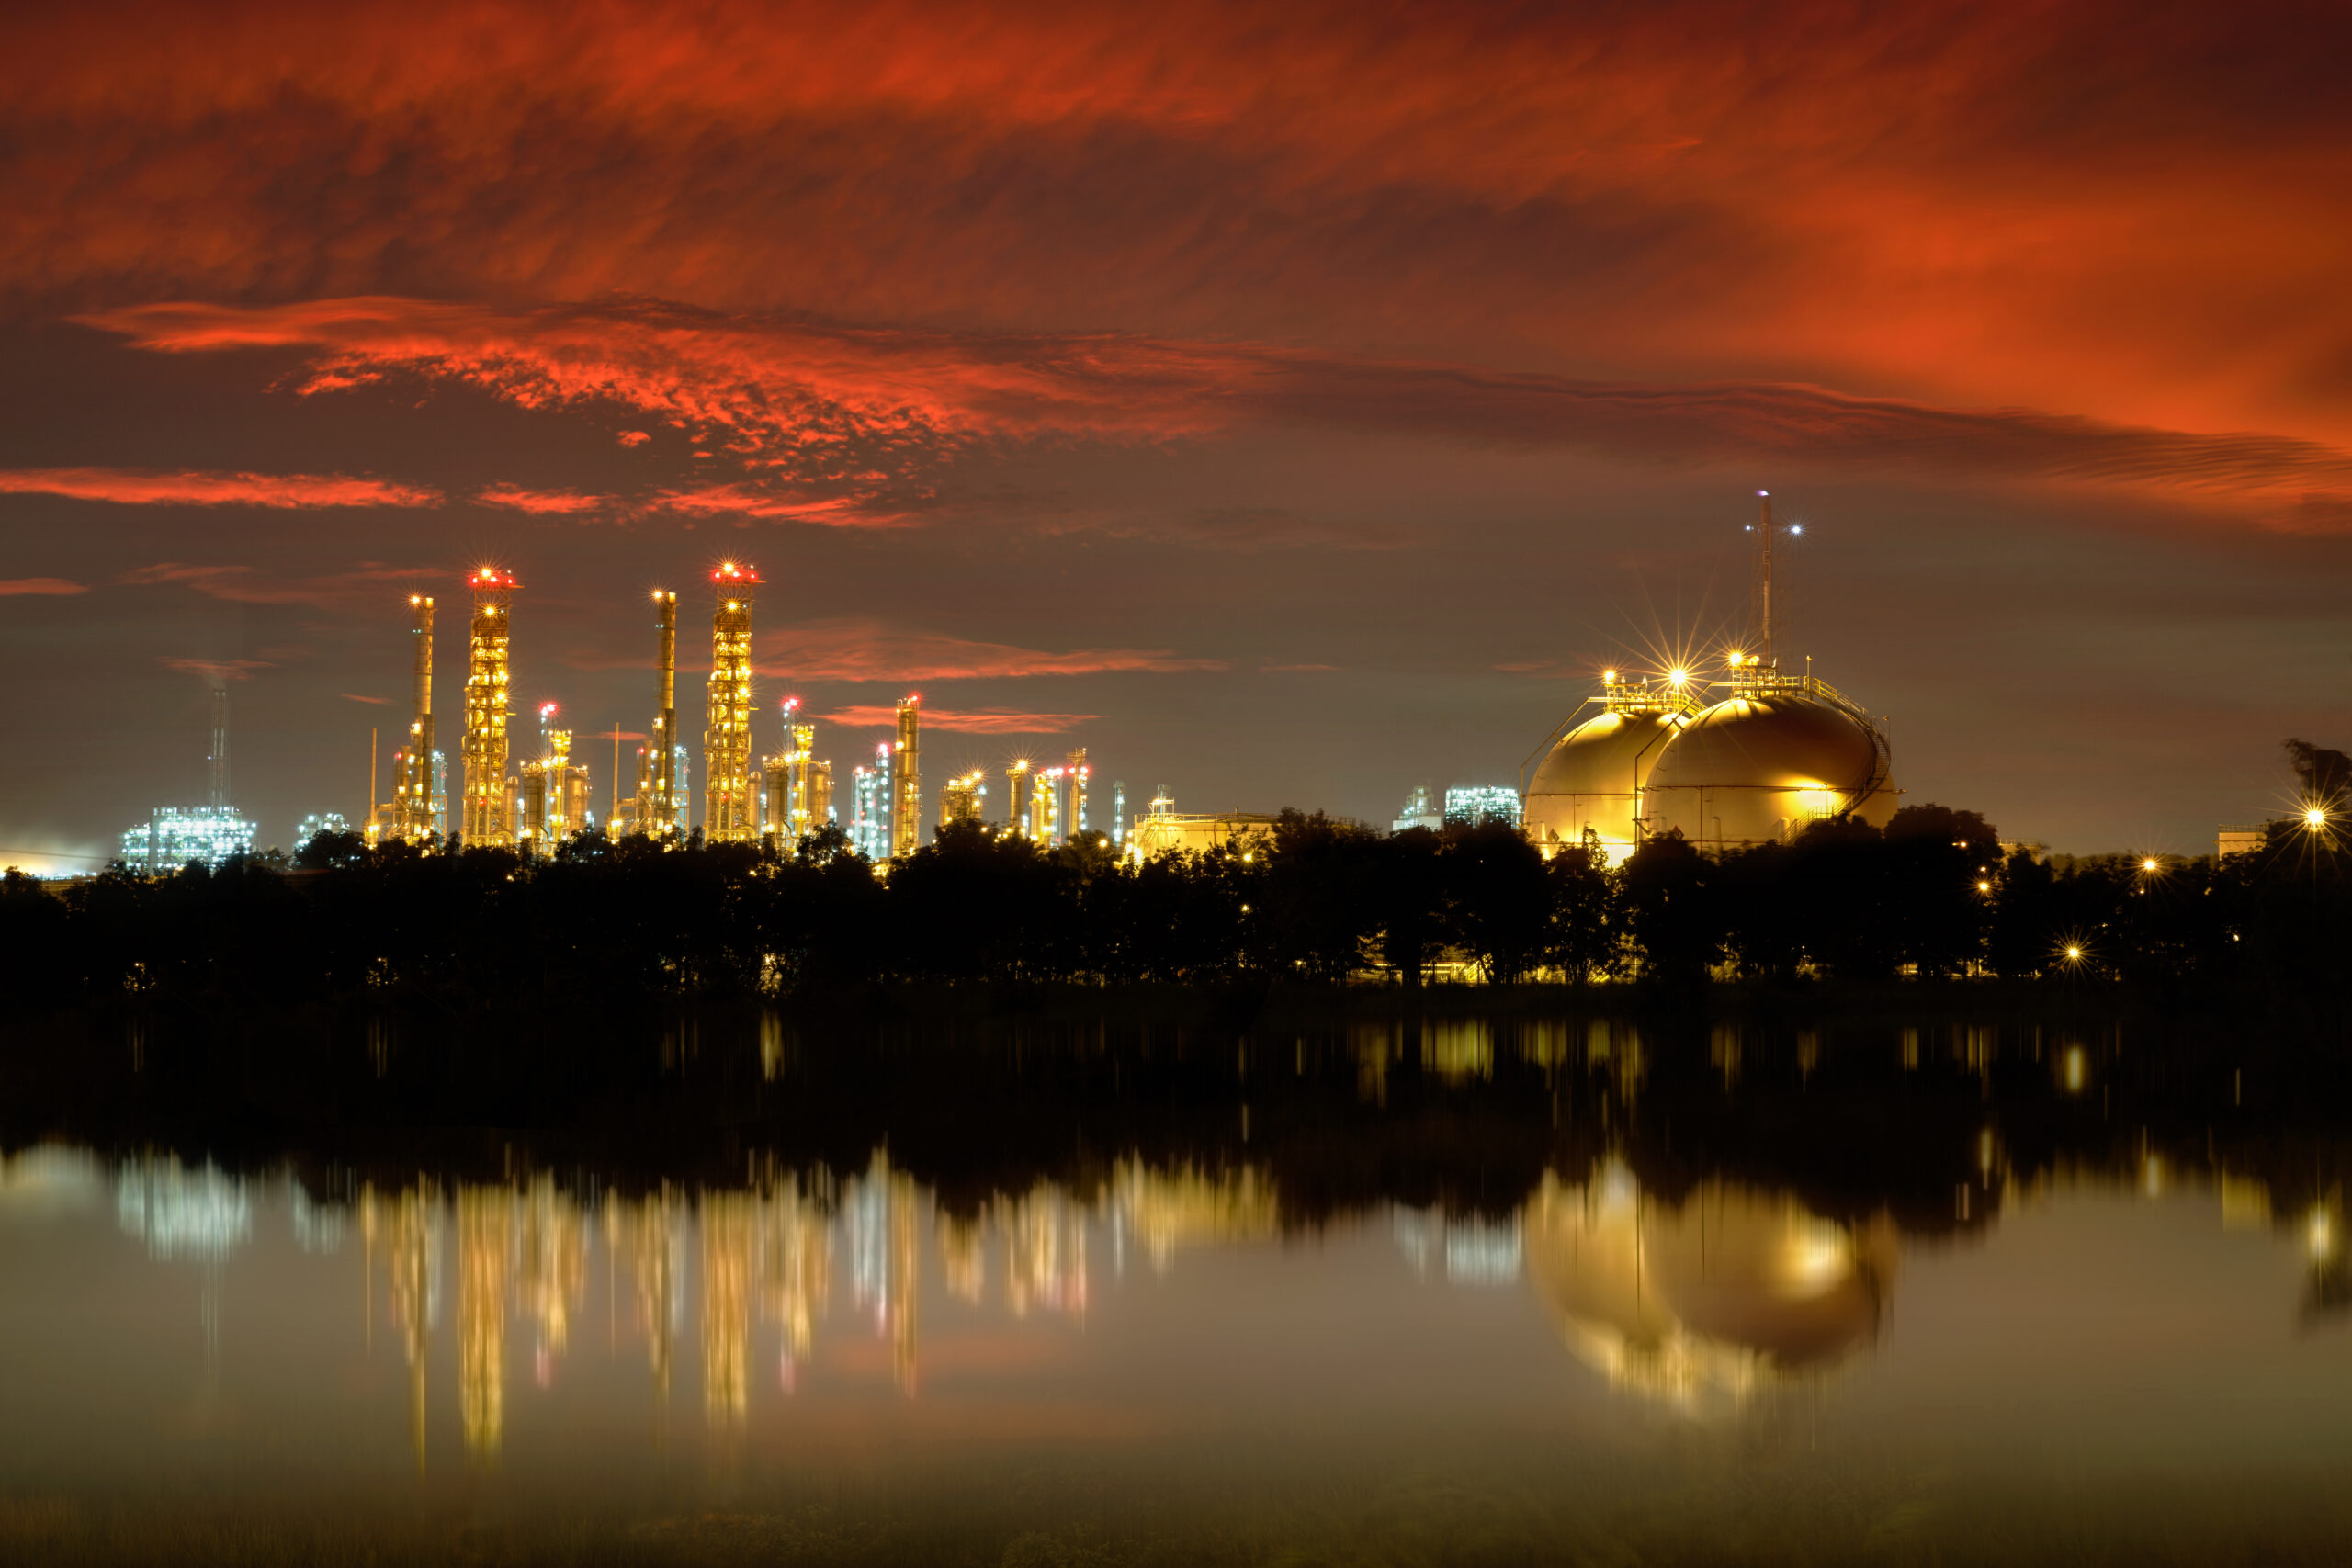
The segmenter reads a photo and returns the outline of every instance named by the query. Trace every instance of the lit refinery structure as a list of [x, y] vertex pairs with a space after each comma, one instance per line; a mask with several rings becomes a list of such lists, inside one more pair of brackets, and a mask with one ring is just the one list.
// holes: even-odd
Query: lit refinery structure
[[[412, 716], [406, 745], [394, 754], [395, 789], [387, 836], [412, 841], [439, 837], [446, 820], [446, 806], [438, 775], [432, 704], [435, 602], [430, 596], [412, 594], [409, 601], [412, 614]], [[371, 807], [375, 781], [371, 778]]]
[[707, 723], [705, 739], [706, 773], [705, 837], [710, 842], [749, 842], [759, 837], [750, 768], [752, 699], [751, 618], [753, 593], [760, 580], [749, 565], [727, 560], [711, 574], [717, 592], [713, 628], [713, 665], [708, 680]]
[[938, 824], [942, 829], [957, 825], [979, 825], [983, 822], [984, 802], [987, 792], [984, 772], [977, 769], [949, 780], [943, 792]]
[[512, 574], [487, 566], [478, 569], [469, 580], [473, 596], [463, 755], [463, 841], [469, 846], [507, 846], [514, 843], [506, 769], [508, 753], [510, 610], [516, 581]]
[[1881, 722], [1811, 672], [1782, 672], [1774, 644], [1772, 560], [1775, 536], [1799, 529], [1775, 521], [1769, 496], [1760, 491], [1761, 517], [1755, 525], [1753, 598], [1748, 639], [1724, 656], [1725, 678], [1709, 683], [1686, 666], [1636, 680], [1610, 670], [1589, 705], [1601, 709], [1547, 742], [1524, 796], [1523, 829], [1546, 852], [1593, 836], [1612, 863], [1622, 863], [1644, 839], [1673, 833], [1710, 850], [1786, 841], [1812, 822], [1849, 816], [1883, 827], [1896, 807], [1889, 743]]
[[170, 874], [193, 862], [213, 867], [236, 855], [252, 853], [256, 829], [229, 805], [229, 700], [226, 686], [215, 685], [210, 694], [210, 740], [208, 755], [209, 805], [201, 808], [161, 807], [154, 810], [147, 822], [132, 827], [121, 834], [119, 858], [130, 868], [151, 874]]
[[893, 858], [910, 853], [918, 847], [921, 829], [921, 804], [919, 695], [909, 695], [897, 705], [895, 750], [891, 760], [891, 808], [889, 852]]
[[651, 594], [655, 619], [657, 685], [655, 712], [646, 747], [640, 748], [636, 795], [624, 805], [624, 818], [629, 829], [653, 838], [683, 833], [684, 790], [682, 784], [683, 748], [675, 736], [676, 593], [657, 589]]

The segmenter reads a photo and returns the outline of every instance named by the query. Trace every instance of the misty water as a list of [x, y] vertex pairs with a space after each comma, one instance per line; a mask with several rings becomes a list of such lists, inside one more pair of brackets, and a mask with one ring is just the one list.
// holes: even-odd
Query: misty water
[[[395, 1172], [380, 1134], [360, 1156], [20, 1140], [0, 1171], [0, 1546], [79, 1541], [128, 1510], [125, 1540], [226, 1511], [418, 1542], [571, 1540], [655, 1555], [794, 1561], [2025, 1560], [2335, 1556], [2352, 1542], [2352, 1342], [2340, 1140], [2304, 1104], [2248, 1108], [2247, 1067], [2203, 1047], [2188, 1065], [2109, 1029], [1936, 1024], [1814, 1033], [1473, 1019], [1124, 1043], [1089, 1032], [899, 1046], [862, 1091], [807, 1064], [833, 1049], [767, 1020], [743, 1025], [763, 1105], [806, 1120], [741, 1122], [670, 1173], [498, 1134]], [[980, 1077], [909, 1070], [956, 1049], [993, 1063]]]

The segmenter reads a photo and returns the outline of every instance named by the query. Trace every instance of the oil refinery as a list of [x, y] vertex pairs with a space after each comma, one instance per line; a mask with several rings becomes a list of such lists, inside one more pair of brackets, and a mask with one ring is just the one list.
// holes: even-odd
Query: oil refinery
[[1849, 816], [1883, 828], [1897, 804], [1884, 723], [1813, 673], [1809, 658], [1802, 673], [1782, 670], [1776, 649], [1772, 590], [1774, 539], [1798, 526], [1776, 521], [1769, 494], [1759, 491], [1760, 519], [1753, 526], [1751, 610], [1747, 638], [1723, 655], [1723, 676], [1711, 682], [1686, 665], [1638, 679], [1611, 669], [1584, 705], [1600, 711], [1565, 722], [1539, 750], [1524, 795], [1523, 829], [1547, 852], [1593, 838], [1612, 864], [1622, 863], [1644, 839], [1672, 833], [1713, 851], [1787, 840], [1812, 822]]
[[[1616, 865], [1646, 839], [1672, 834], [1713, 852], [1788, 840], [1812, 822], [1848, 817], [1883, 827], [1897, 803], [1885, 723], [1802, 665], [1783, 666], [1773, 601], [1775, 545], [1802, 527], [1779, 521], [1762, 491], [1752, 536], [1749, 611], [1740, 635], [1700, 668], [1692, 658], [1642, 675], [1613, 669], [1522, 765], [1520, 788], [1481, 783], [1417, 787], [1393, 825], [1396, 832], [1498, 824], [1521, 831], [1547, 854], [1590, 840]], [[590, 829], [682, 840], [689, 835], [694, 755], [677, 729], [678, 592], [652, 590], [653, 690], [630, 795], [620, 795], [621, 740], [640, 737], [612, 728], [614, 774], [602, 795], [554, 701], [540, 703], [534, 754], [514, 757], [515, 575], [486, 564], [466, 575], [470, 603], [456, 810], [434, 716], [435, 597], [408, 595], [408, 716], [382, 799], [371, 731], [368, 802], [358, 822], [366, 842], [502, 847], [540, 854]], [[920, 695], [906, 694], [890, 712], [892, 737], [849, 768], [837, 807], [833, 761], [817, 755], [818, 727], [797, 694], [779, 702], [780, 746], [761, 755], [754, 745], [753, 609], [762, 577], [749, 562], [729, 559], [711, 570], [712, 638], [702, 747], [701, 837], [709, 843], [795, 845], [831, 827], [878, 867], [914, 852], [925, 837]], [[1274, 818], [1239, 811], [1180, 813], [1163, 787], [1130, 825], [1124, 784], [1113, 784], [1108, 832], [1096, 832], [1090, 752], [1078, 746], [1057, 761], [1019, 756], [1003, 764], [1003, 818], [990, 829], [1046, 845], [1098, 836], [1129, 862], [1235, 844], [1270, 833]], [[208, 807], [163, 808], [122, 835], [122, 860], [153, 872], [251, 852], [254, 829], [228, 807], [228, 693], [215, 684]], [[935, 829], [989, 823], [989, 769], [959, 767], [938, 795]]]

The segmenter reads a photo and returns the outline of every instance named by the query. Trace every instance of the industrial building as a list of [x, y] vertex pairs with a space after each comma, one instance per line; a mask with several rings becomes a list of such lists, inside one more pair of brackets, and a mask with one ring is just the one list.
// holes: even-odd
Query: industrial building
[[130, 869], [151, 874], [170, 874], [193, 862], [214, 867], [233, 856], [252, 853], [256, 828], [230, 806], [230, 749], [229, 696], [225, 685], [215, 685], [210, 694], [210, 740], [208, 755], [208, 805], [202, 807], [157, 807], [145, 823], [135, 825], [121, 834], [119, 859]]
[[1164, 787], [1152, 799], [1147, 813], [1136, 818], [1126, 849], [1126, 858], [1136, 864], [1167, 852], [1196, 853], [1239, 844], [1245, 854], [1256, 852], [1251, 840], [1270, 840], [1275, 821], [1273, 817], [1236, 812], [1216, 813], [1179, 813]]
[[1494, 823], [1518, 829], [1521, 820], [1521, 803], [1518, 789], [1509, 786], [1450, 786], [1444, 795], [1443, 820], [1449, 825], [1474, 826]]
[[984, 801], [987, 793], [984, 771], [976, 769], [950, 779], [943, 790], [938, 824], [941, 829], [958, 825], [979, 825], [983, 820]]
[[1775, 536], [1795, 527], [1776, 522], [1769, 495], [1759, 492], [1762, 516], [1755, 525], [1752, 601], [1748, 632], [1724, 658], [1724, 677], [1710, 682], [1686, 666], [1635, 679], [1610, 670], [1585, 705], [1600, 709], [1578, 722], [1575, 715], [1544, 746], [1524, 795], [1523, 829], [1546, 852], [1594, 837], [1612, 864], [1622, 863], [1645, 838], [1672, 833], [1713, 851], [1789, 840], [1811, 822], [1849, 816], [1883, 827], [1896, 807], [1889, 743], [1883, 723], [1810, 671], [1783, 671], [1776, 648], [1771, 595]]
[[887, 741], [876, 745], [875, 762], [871, 767], [861, 765], [853, 768], [853, 813], [848, 835], [854, 851], [878, 863], [890, 857], [892, 821], [891, 761], [893, 746]]
[[[653, 590], [655, 692], [650, 730], [635, 752], [635, 792], [620, 797], [616, 778], [608, 820], [599, 824], [590, 772], [551, 702], [541, 706], [537, 754], [516, 762], [510, 755], [514, 574], [482, 566], [467, 574], [472, 602], [457, 831], [451, 835], [445, 758], [436, 748], [433, 705], [435, 600], [422, 593], [409, 596], [411, 717], [393, 761], [390, 800], [377, 802], [378, 758], [371, 739], [368, 842], [403, 839], [434, 845], [451, 836], [466, 845], [544, 850], [593, 827], [660, 838], [684, 837], [689, 824], [693, 754], [679, 737], [675, 705], [678, 594]], [[753, 759], [752, 615], [761, 578], [750, 564], [729, 559], [714, 569], [713, 649], [704, 739], [704, 837], [712, 843], [769, 841], [784, 851], [836, 820], [833, 766], [814, 754], [816, 731], [797, 696], [782, 699], [783, 747]], [[922, 839], [921, 698], [910, 694], [896, 705], [893, 739], [878, 746], [872, 764], [854, 768], [846, 823], [853, 846], [878, 864], [915, 852]], [[1012, 831], [1049, 845], [1091, 821], [1091, 769], [1086, 749], [1077, 748], [1062, 765], [1040, 770], [1023, 760], [1008, 771]], [[941, 822], [980, 819], [986, 788], [981, 770], [952, 780], [940, 804]], [[1115, 787], [1114, 839], [1128, 840], [1123, 784]], [[144, 863], [153, 827], [133, 829]], [[617, 775], [623, 733], [613, 734]], [[219, 766], [225, 774], [225, 728]]]

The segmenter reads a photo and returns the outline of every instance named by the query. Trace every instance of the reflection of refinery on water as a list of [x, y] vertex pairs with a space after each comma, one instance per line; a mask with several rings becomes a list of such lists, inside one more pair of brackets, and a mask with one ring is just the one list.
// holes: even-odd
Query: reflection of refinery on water
[[[298, 1186], [148, 1156], [111, 1166], [79, 1152], [40, 1146], [0, 1161], [0, 1212], [16, 1205], [110, 1210], [119, 1232], [162, 1268], [188, 1270], [209, 1361], [220, 1357], [225, 1275], [254, 1246], [263, 1219], [280, 1211], [302, 1256], [347, 1261], [370, 1352], [399, 1369], [415, 1464], [427, 1468], [434, 1420], [451, 1421], [469, 1462], [495, 1461], [518, 1403], [563, 1382], [567, 1361], [585, 1352], [641, 1360], [663, 1420], [682, 1382], [698, 1388], [706, 1425], [733, 1430], [763, 1403], [792, 1398], [817, 1367], [831, 1380], [879, 1381], [918, 1398], [925, 1333], [956, 1334], [978, 1313], [1078, 1324], [1104, 1307], [1103, 1282], [1176, 1268], [1186, 1250], [1271, 1241], [1297, 1222], [1264, 1168], [1117, 1163], [1091, 1191], [1042, 1182], [956, 1214], [878, 1152], [861, 1174], [760, 1170], [740, 1190], [579, 1197], [543, 1174], [503, 1184], [361, 1186], [348, 1202], [315, 1202]], [[1817, 1381], [1866, 1354], [1891, 1321], [1903, 1239], [1883, 1208], [1842, 1219], [1815, 1211], [1790, 1192], [1735, 1179], [1704, 1179], [1671, 1196], [1647, 1189], [1621, 1156], [1607, 1155], [1578, 1177], [1551, 1170], [1517, 1206], [1476, 1216], [1395, 1205], [1386, 1213], [1399, 1267], [1431, 1288], [1530, 1291], [1569, 1353], [1620, 1393], [1690, 1415], [1732, 1411], [1776, 1388]], [[2220, 1228], [2272, 1235], [2304, 1259], [2301, 1316], [2313, 1323], [2352, 1306], [2341, 1188], [2287, 1201], [2265, 1179], [2220, 1163], [2192, 1169], [2151, 1148], [2128, 1169], [2052, 1168], [2029, 1179], [2012, 1174], [1994, 1128], [1970, 1148], [1971, 1182], [1956, 1199], [1955, 1219], [1979, 1228], [2078, 1182], [2109, 1188], [2120, 1173], [2142, 1200], [2209, 1201]], [[1639, 1033], [1620, 1026], [1515, 1032], [1504, 1053], [1532, 1051], [1612, 1074], [1626, 1097], [1641, 1093]], [[1404, 1045], [1438, 1075], [1492, 1073], [1498, 1044], [1437, 1032]], [[1942, 1040], [1905, 1031], [1905, 1066], [1943, 1050], [1970, 1069], [1988, 1068], [1999, 1042], [1973, 1027]], [[2066, 1093], [2096, 1092], [2097, 1054], [2068, 1041], [2039, 1043]], [[1375, 1030], [1351, 1042], [1361, 1063], [1394, 1063], [1399, 1041]], [[1728, 1079], [1741, 1071], [1737, 1040], [1719, 1039], [1712, 1055]]]

